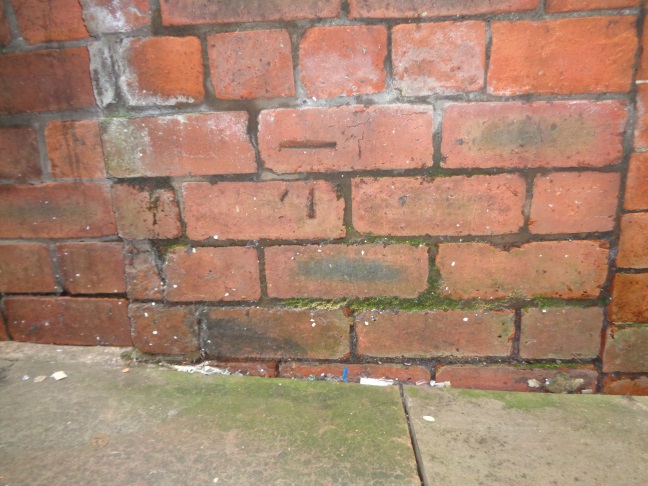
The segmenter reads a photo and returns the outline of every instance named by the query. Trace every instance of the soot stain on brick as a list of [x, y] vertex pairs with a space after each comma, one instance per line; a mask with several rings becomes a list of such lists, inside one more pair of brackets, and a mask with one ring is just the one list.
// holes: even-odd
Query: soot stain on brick
[[394, 282], [402, 279], [403, 273], [402, 269], [396, 266], [388, 265], [374, 261], [366, 261], [345, 257], [334, 257], [330, 258], [297, 260], [297, 274], [308, 278], [329, 280], [344, 281], [351, 283], [357, 283], [377, 281], [384, 282]]

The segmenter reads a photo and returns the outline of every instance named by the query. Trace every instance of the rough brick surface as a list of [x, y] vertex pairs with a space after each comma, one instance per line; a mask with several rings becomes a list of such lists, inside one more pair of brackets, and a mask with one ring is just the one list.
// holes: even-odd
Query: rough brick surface
[[0, 129], [0, 179], [6, 179], [23, 180], [39, 178], [42, 174], [36, 137], [36, 131], [30, 127], [17, 127], [15, 128], [4, 128]]
[[533, 198], [531, 208], [529, 227], [531, 233], [541, 234], [609, 231], [614, 230], [620, 185], [620, 173], [573, 172], [551, 173], [545, 176], [537, 176], [534, 182]]
[[152, 177], [219, 174], [253, 173], [257, 170], [254, 150], [247, 133], [248, 114], [244, 112], [220, 112], [133, 119], [107, 119], [102, 122], [102, 137], [107, 169], [114, 177]]
[[126, 32], [150, 24], [150, 7], [149, 0], [80, 0], [83, 10], [83, 16], [86, 26], [92, 35], [98, 35], [111, 33]]
[[[637, 73], [637, 80], [643, 80], [645, 81], [648, 76], [648, 36], [642, 35], [641, 40], [641, 55], [639, 61]], [[646, 27], [648, 23], [648, 19], [644, 17], [643, 28], [646, 33]], [[641, 3], [645, 6], [645, 1]]]
[[71, 110], [95, 107], [96, 104], [90, 77], [89, 64], [90, 60], [87, 48], [81, 47], [69, 49], [37, 51], [0, 55], [0, 72], [4, 73], [0, 79], [0, 114], [11, 114], [21, 112], [39, 112], [59, 110]]
[[193, 104], [201, 102], [204, 96], [203, 77], [203, 68], [200, 39], [193, 37], [155, 37], [153, 38], [137, 38], [127, 39], [122, 42], [120, 53], [121, 73], [120, 84], [129, 105], [134, 106], [161, 105], [165, 106], [186, 103]]
[[616, 263], [617, 267], [632, 268], [648, 268], [648, 213], [635, 213], [623, 215], [621, 221], [621, 233]]
[[597, 357], [600, 351], [601, 335], [603, 320], [603, 309], [595, 307], [591, 308], [563, 307], [565, 308], [530, 309], [522, 312], [521, 335], [519, 348], [520, 356], [525, 359], [589, 359]]
[[378, 93], [385, 89], [386, 77], [384, 62], [387, 55], [387, 29], [382, 26], [333, 26], [329, 27], [317, 27], [307, 30], [301, 39], [300, 48], [300, 76], [308, 97], [322, 98]]
[[300, 297], [340, 298], [345, 297], [367, 297], [385, 295], [404, 297], [415, 297], [427, 288], [428, 262], [427, 248], [395, 244], [390, 246], [366, 245], [286, 246], [265, 248], [265, 254], [268, 296], [281, 298]]
[[131, 304], [129, 308], [129, 315], [131, 320], [133, 345], [139, 350], [145, 353], [171, 355], [182, 355], [199, 351], [197, 311], [192, 306], [185, 306], [171, 307], [149, 303], [145, 304]]
[[484, 85], [486, 41], [486, 30], [485, 23], [481, 21], [470, 21], [466, 22], [450, 22], [419, 24], [408, 24], [395, 26], [392, 33], [392, 55], [394, 86], [405, 96], [420, 96], [432, 94], [451, 93], [480, 90]]
[[313, 376], [317, 379], [333, 381], [341, 381], [346, 368], [348, 382], [359, 382], [361, 378], [389, 379], [412, 383], [428, 383], [430, 379], [430, 371], [422, 366], [415, 366], [364, 364], [340, 364], [318, 363], [303, 363], [289, 362], [280, 364], [279, 376], [283, 378], [300, 379], [305, 379]]
[[458, 0], [448, 1], [412, 0], [387, 2], [383, 0], [349, 0], [350, 10], [350, 17], [395, 18], [403, 17], [426, 18], [437, 16], [464, 15], [473, 15], [487, 13], [500, 13], [530, 10], [535, 10], [538, 4], [538, 0]]
[[243, 99], [286, 97], [295, 96], [290, 35], [287, 30], [261, 30], [256, 31], [220, 33], [208, 37], [208, 52], [210, 61], [211, 79], [217, 98], [238, 100]]
[[441, 244], [437, 258], [437, 265], [440, 270], [443, 281], [442, 294], [455, 298], [480, 298], [487, 299], [512, 297], [597, 298], [607, 276], [607, 261], [609, 250], [606, 242], [598, 241], [557, 241], [531, 243], [506, 251], [484, 243], [455, 243]]
[[64, 287], [70, 294], [99, 294], [122, 293], [126, 291], [125, 280], [124, 248], [122, 243], [71, 242], [57, 245], [57, 261]]
[[358, 355], [382, 357], [430, 358], [440, 356], [506, 356], [511, 353], [513, 336], [515, 332], [513, 311], [491, 312], [456, 310], [445, 311], [439, 310], [421, 312], [389, 312], [369, 311], [355, 316]]
[[612, 284], [612, 300], [608, 308], [608, 318], [611, 322], [622, 323], [648, 323], [648, 273], [642, 273], [640, 274], [615, 274]]
[[0, 238], [75, 238], [94, 237], [115, 235], [116, 231], [109, 186], [104, 183], [75, 183], [62, 182], [36, 185], [0, 185], [0, 219], [3, 223], [0, 227]]
[[10, 339], [5, 322], [4, 318], [1, 313], [0, 316], [0, 341], [5, 341], [10, 340]]
[[45, 244], [35, 243], [17, 243], [15, 244], [0, 244], [0, 293], [50, 293], [58, 290], [54, 274], [49, 247]]
[[604, 17], [559, 19], [546, 21], [493, 22], [492, 27], [493, 38], [488, 79], [488, 92], [497, 95], [511, 95], [531, 93], [548, 94], [592, 93], [597, 92], [627, 92], [630, 88], [637, 43], [635, 17]]
[[632, 377], [624, 377], [606, 376], [603, 380], [603, 393], [613, 395], [625, 395], [648, 396], [648, 376]]
[[545, 7], [546, 11], [551, 13], [577, 11], [583, 11], [607, 9], [612, 9], [636, 7], [639, 4], [640, 0], [547, 0]]
[[421, 178], [403, 178], [353, 179], [353, 225], [358, 232], [382, 235], [475, 235], [516, 233], [523, 224], [523, 211], [526, 189], [525, 181], [517, 175], [493, 175], [495, 176], [447, 177], [428, 180]]
[[78, 0], [10, 0], [23, 37], [28, 43], [33, 44], [55, 41], [62, 41], [80, 39], [88, 37], [89, 35], [82, 18], [82, 9]]
[[581, 101], [558, 101], [549, 103], [539, 102], [524, 104], [519, 102], [451, 104], [445, 108], [443, 117], [442, 152], [445, 158], [444, 167], [451, 168], [506, 167], [596, 167], [619, 163], [623, 154], [622, 144], [627, 116], [626, 104], [616, 101], [599, 102]]
[[117, 223], [118, 234], [124, 239], [164, 239], [180, 237], [182, 231], [178, 204], [173, 190], [167, 187], [156, 187], [152, 181], [147, 184], [132, 185], [126, 183], [113, 185], [112, 190], [115, 216]]
[[158, 267], [155, 254], [151, 244], [147, 241], [134, 241], [127, 244], [125, 257], [126, 273], [125, 275], [127, 290], [129, 298], [136, 300], [162, 300], [164, 296], [163, 293], [165, 286]]
[[47, 144], [47, 153], [50, 161], [52, 175], [56, 178], [73, 178], [77, 179], [92, 178], [102, 178], [106, 176], [98, 120], [84, 120], [82, 121], [53, 121], [48, 123], [45, 132]]
[[176, 247], [168, 251], [164, 270], [167, 285], [165, 295], [167, 300], [176, 302], [199, 301], [245, 301], [256, 300], [260, 298], [259, 264], [256, 250], [252, 248], [233, 247], [229, 248], [200, 248]]
[[608, 334], [606, 338], [603, 356], [603, 372], [648, 372], [648, 354], [645, 349], [648, 349], [648, 326], [642, 326], [618, 328], [612, 325], [608, 330]]
[[11, 35], [6, 15], [5, 7], [4, 3], [0, 3], [0, 46], [7, 45], [11, 40]]
[[199, 182], [191, 182], [183, 185], [183, 196], [188, 238], [195, 240], [202, 240], [208, 238], [225, 239], [256, 240], [261, 238], [280, 239], [337, 238], [346, 235], [343, 222], [344, 202], [339, 196], [334, 185], [327, 181], [295, 182], [278, 182], [233, 182], [214, 184]]
[[648, 148], [648, 84], [640, 84], [637, 89], [636, 110], [634, 136], [634, 143], [635, 149], [644, 149]]
[[210, 360], [205, 362], [206, 365], [223, 369], [232, 374], [236, 374], [250, 376], [266, 377], [267, 378], [276, 376], [278, 369], [277, 362], [271, 361], [251, 361], [247, 362], [243, 361], [216, 361]]
[[648, 153], [636, 153], [631, 156], [627, 175], [624, 205], [624, 209], [629, 210], [640, 210], [644, 209], [648, 210], [648, 191], [645, 190], [648, 186]]
[[298, 358], [321, 359], [342, 359], [349, 356], [350, 348], [350, 319], [346, 318], [340, 310], [271, 310], [254, 308], [241, 309], [211, 309], [201, 315], [203, 330], [202, 345], [208, 356], [218, 358], [228, 357], [247, 358]]
[[47, 344], [88, 345], [123, 346], [131, 346], [130, 327], [127, 310], [128, 301], [119, 299], [29, 297], [5, 297], [5, 306], [8, 328], [14, 340]]
[[432, 146], [433, 112], [430, 106], [414, 105], [367, 106], [350, 106], [331, 108], [283, 109], [262, 111], [259, 117], [259, 147], [263, 161], [268, 169], [279, 173], [393, 169], [412, 169], [432, 166]]

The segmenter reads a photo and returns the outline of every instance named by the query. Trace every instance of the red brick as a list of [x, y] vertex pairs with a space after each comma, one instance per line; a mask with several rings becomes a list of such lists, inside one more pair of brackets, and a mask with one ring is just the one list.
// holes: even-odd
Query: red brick
[[90, 75], [89, 64], [90, 60], [87, 47], [71, 48], [70, 49], [37, 51], [0, 55], [0, 72], [4, 73], [0, 80], [0, 114], [10, 114], [22, 112], [37, 112], [91, 108], [96, 106]]
[[167, 300], [176, 302], [199, 301], [247, 301], [259, 299], [261, 295], [260, 288], [258, 255], [254, 248], [233, 247], [225, 248], [201, 248], [175, 247], [168, 252], [164, 270], [167, 285], [165, 293]]
[[242, 309], [211, 309], [202, 314], [202, 325], [204, 330], [202, 346], [208, 356], [220, 358], [284, 358], [339, 359], [348, 358], [350, 351], [350, 319], [346, 318], [340, 310], [271, 310], [256, 308], [244, 308]]
[[433, 112], [431, 106], [413, 105], [389, 105], [385, 106], [349, 106], [328, 108], [283, 109], [262, 111], [259, 117], [259, 148], [267, 169], [280, 173], [367, 170], [415, 169], [432, 166], [432, 151]]
[[160, 305], [154, 303], [138, 304], [130, 304], [129, 313], [132, 326], [132, 338], [133, 344], [138, 350], [149, 354], [182, 355], [199, 351], [198, 334], [198, 323], [196, 310], [192, 307], [172, 307]]
[[3, 317], [1, 313], [0, 316], [0, 341], [5, 341], [10, 340], [4, 318]]
[[340, 0], [301, 0], [297, 3], [293, 0], [275, 0], [271, 2], [233, 2], [229, 0], [211, 0], [207, 2], [200, 0], [165, 0], [160, 3], [163, 25], [189, 25], [211, 23], [225, 23], [281, 21], [338, 17], [340, 10]]
[[220, 33], [208, 37], [208, 52], [210, 61], [211, 79], [217, 99], [246, 99], [284, 97], [295, 96], [295, 90], [290, 37], [287, 30], [263, 30], [255, 31]]
[[0, 46], [7, 45], [11, 40], [11, 34], [9, 26], [7, 20], [5, 10], [5, 6], [3, 2], [0, 2]]
[[110, 33], [126, 32], [150, 24], [150, 11], [149, 0], [80, 0], [83, 7], [83, 17], [88, 30], [94, 35], [98, 35]]
[[230, 182], [214, 184], [203, 182], [191, 182], [183, 185], [184, 210], [188, 237], [194, 240], [202, 240], [208, 238], [223, 239], [256, 240], [261, 238], [285, 239], [339, 238], [346, 234], [343, 221], [344, 201], [339, 197], [334, 184], [325, 181], [295, 182]]
[[34, 293], [38, 292], [46, 293], [58, 291], [48, 245], [37, 243], [18, 243], [16, 244], [0, 244], [0, 293]]
[[614, 230], [620, 185], [620, 174], [614, 173], [580, 172], [561, 172], [536, 177], [534, 183], [534, 191], [530, 214], [529, 229], [531, 233], [540, 234], [610, 231]]
[[122, 243], [100, 242], [71, 242], [57, 245], [57, 261], [64, 287], [70, 294], [99, 294], [122, 293], [126, 291], [125, 276], [124, 248]]
[[56, 178], [73, 178], [77, 179], [92, 178], [102, 178], [106, 176], [98, 122], [97, 120], [85, 120], [81, 121], [53, 121], [48, 123], [45, 132], [47, 143], [47, 151], [51, 166], [52, 175]]
[[480, 21], [450, 22], [398, 25], [393, 28], [392, 37], [394, 87], [406, 96], [419, 96], [480, 90], [484, 86], [486, 39], [486, 30], [485, 23]]
[[[642, 35], [641, 42], [641, 55], [639, 61], [637, 73], [637, 80], [641, 80], [645, 81], [648, 76], [648, 36]], [[643, 32], [648, 32], [646, 29], [648, 25], [648, 19], [644, 17]]]
[[517, 232], [523, 224], [523, 211], [526, 189], [525, 181], [517, 175], [503, 175], [483, 176], [479, 175], [471, 177], [464, 176], [439, 178], [428, 180], [421, 178], [399, 178], [353, 179], [353, 227], [362, 233], [393, 235], [435, 235], [504, 234]]
[[561, 94], [607, 92], [626, 92], [630, 90], [637, 42], [635, 17], [625, 17], [571, 18], [541, 21], [494, 22], [491, 27], [493, 37], [488, 78], [488, 92], [497, 95], [511, 95], [531, 93], [550, 94]]
[[648, 153], [636, 153], [631, 156], [627, 175], [624, 205], [624, 209], [629, 210], [637, 210], [648, 209], [648, 191], [645, 190], [648, 186]]
[[220, 368], [231, 374], [272, 378], [276, 376], [278, 368], [277, 362], [271, 361], [256, 361], [242, 362], [220, 361], [206, 361], [204, 365]]
[[386, 74], [384, 63], [387, 53], [387, 29], [382, 26], [331, 26], [327, 27], [315, 27], [305, 31], [300, 44], [300, 69], [301, 79], [308, 97], [327, 98], [378, 93], [384, 90], [386, 85]]
[[79, 0], [10, 0], [14, 10], [23, 37], [28, 43], [33, 44], [55, 41], [62, 41], [80, 39], [88, 37], [89, 35], [82, 18], [82, 9]]
[[346, 368], [347, 372], [347, 381], [352, 382], [359, 382], [361, 378], [389, 379], [412, 383], [423, 382], [428, 383], [430, 379], [430, 371], [422, 366], [385, 365], [369, 364], [345, 364], [323, 363], [302, 363], [290, 362], [280, 364], [280, 378], [305, 379], [313, 376], [317, 378], [332, 381], [341, 381]]
[[635, 149], [644, 149], [648, 148], [648, 84], [639, 84], [637, 90], [635, 123], [634, 136], [634, 143]]
[[127, 311], [128, 301], [119, 299], [79, 298], [59, 297], [61, 298], [18, 296], [5, 298], [5, 305], [8, 327], [14, 340], [19, 341], [48, 344], [120, 346], [131, 346], [130, 327]]
[[113, 214], [109, 186], [105, 183], [84, 183], [59, 182], [34, 185], [0, 185], [0, 221], [4, 221], [0, 228], [0, 238], [77, 238], [111, 236], [116, 234], [115, 222]]
[[247, 132], [248, 116], [247, 112], [220, 112], [133, 119], [107, 119], [102, 121], [102, 138], [107, 168], [111, 175], [117, 177], [155, 177], [224, 174], [254, 173], [257, 169], [255, 153]]
[[166, 239], [179, 237], [182, 232], [179, 209], [175, 194], [171, 188], [155, 187], [155, 183], [149, 180], [148, 184], [114, 184], [112, 188], [114, 208], [118, 232], [122, 238], [131, 239]]
[[42, 173], [37, 144], [36, 133], [32, 127], [19, 127], [15, 128], [0, 128], [0, 179], [26, 180], [40, 178]]
[[150, 242], [145, 240], [129, 242], [126, 247], [126, 285], [129, 298], [135, 300], [163, 300], [164, 283], [161, 276], [160, 271], [156, 263], [156, 256], [154, 251]]
[[603, 372], [648, 372], [648, 354], [646, 351], [648, 348], [648, 326], [641, 326], [619, 328], [615, 326], [610, 326], [605, 343], [605, 347], [603, 355]]
[[455, 310], [446, 311], [434, 310], [424, 312], [370, 311], [355, 316], [359, 355], [382, 357], [429, 358], [440, 356], [506, 356], [511, 353], [513, 336], [515, 332], [513, 311], [491, 312]]
[[202, 52], [200, 40], [196, 37], [153, 37], [151, 38], [130, 38], [123, 41], [120, 54], [122, 69], [120, 84], [128, 104], [134, 106], [160, 105], [165, 106], [187, 103], [192, 104], [200, 103], [204, 97]]
[[511, 297], [545, 297], [582, 299], [598, 297], [607, 275], [607, 262], [609, 250], [606, 243], [601, 241], [558, 241], [554, 242], [538, 242], [526, 244], [508, 251], [483, 243], [449, 243], [440, 245], [437, 262], [443, 281], [443, 294], [455, 298], [470, 298], [489, 299]]
[[436, 382], [450, 381], [452, 388], [461, 388], [526, 392], [545, 392], [544, 386], [536, 387], [529, 386], [529, 380], [535, 380], [544, 385], [548, 379], [553, 378], [560, 373], [568, 374], [571, 379], [582, 379], [583, 383], [578, 387], [578, 391], [587, 390], [595, 391], [598, 375], [593, 367], [551, 369], [531, 367], [531, 368], [501, 365], [487, 366], [458, 365], [454, 366], [440, 366], [436, 372]]
[[648, 322], [648, 273], [640, 274], [616, 274], [613, 279], [612, 288], [612, 300], [608, 308], [608, 318], [611, 322], [622, 323], [644, 323]]
[[648, 268], [648, 240], [645, 235], [648, 235], [648, 213], [624, 214], [621, 219], [621, 232], [616, 263], [617, 267], [630, 268]]
[[445, 160], [443, 166], [447, 168], [530, 167], [598, 167], [619, 163], [623, 155], [622, 144], [627, 117], [626, 104], [618, 101], [595, 102], [587, 101], [559, 101], [550, 103], [538, 102], [527, 104], [516, 102], [449, 104], [444, 111], [442, 150]]
[[546, 358], [567, 359], [590, 359], [599, 356], [601, 341], [601, 333], [603, 322], [603, 309], [595, 307], [589, 308], [567, 307], [563, 308], [529, 309], [522, 312], [521, 335], [519, 349], [521, 357], [525, 359], [542, 359]]
[[550, 13], [562, 12], [579, 11], [599, 10], [610, 9], [628, 8], [635, 7], [639, 4], [639, 0], [547, 0], [545, 7], [546, 11]]
[[268, 296], [280, 298], [301, 297], [339, 298], [369, 297], [383, 295], [414, 298], [427, 288], [428, 266], [427, 247], [394, 244], [385, 247], [378, 245], [357, 245], [293, 246], [271, 247], [265, 249], [266, 272]]
[[648, 376], [632, 377], [622, 377], [606, 376], [603, 380], [603, 393], [611, 395], [623, 395], [648, 396]]
[[442, 1], [419, 0], [395, 1], [386, 2], [385, 0], [349, 0], [350, 10], [349, 17], [398, 18], [402, 17], [417, 18], [428, 18], [440, 16], [461, 15], [474, 15], [488, 13], [501, 13], [534, 10], [538, 7], [539, 0], [464, 0]]

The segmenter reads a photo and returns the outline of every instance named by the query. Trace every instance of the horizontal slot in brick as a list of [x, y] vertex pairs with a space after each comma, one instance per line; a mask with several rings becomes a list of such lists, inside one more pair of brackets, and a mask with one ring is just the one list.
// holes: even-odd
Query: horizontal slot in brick
[[144, 353], [170, 355], [183, 355], [199, 351], [197, 310], [191, 306], [183, 306], [171, 307], [149, 303], [143, 304], [130, 304], [129, 312], [132, 328], [132, 340], [135, 347]]
[[397, 380], [402, 382], [417, 383], [430, 381], [430, 371], [422, 366], [408, 366], [387, 364], [383, 365], [375, 364], [342, 364], [320, 363], [302, 363], [290, 362], [281, 364], [279, 376], [283, 378], [300, 379], [306, 379], [313, 376], [317, 379], [322, 379], [341, 382], [346, 373], [346, 379], [350, 382], [359, 382], [361, 378], [386, 379]]
[[53, 121], [48, 123], [45, 131], [48, 157], [50, 161], [52, 176], [56, 178], [73, 178], [77, 179], [90, 178], [105, 178], [104, 158], [100, 136], [98, 120], [84, 120], [82, 121]]
[[648, 326], [636, 326], [620, 328], [614, 326], [610, 326], [606, 337], [604, 353], [602, 358], [603, 362], [603, 372], [648, 372], [648, 353], [645, 352], [648, 347]]
[[125, 271], [124, 248], [122, 243], [96, 242], [71, 242], [57, 245], [57, 261], [65, 289], [72, 294], [99, 294], [122, 293], [126, 291], [125, 280]]
[[35, 179], [42, 177], [42, 171], [37, 144], [36, 131], [31, 127], [18, 127], [14, 128], [0, 128], [0, 179], [19, 180]]
[[617, 274], [613, 277], [612, 286], [612, 300], [608, 307], [608, 318], [611, 322], [620, 323], [648, 323], [648, 273], [642, 273], [640, 274]]
[[10, 243], [8, 244], [0, 244], [0, 293], [50, 293], [59, 291], [55, 278], [50, 251], [48, 245], [37, 243]]
[[438, 16], [471, 15], [490, 13], [502, 13], [535, 10], [539, 4], [539, 0], [460, 0], [431, 2], [427, 0], [412, 0], [397, 2], [387, 2], [383, 0], [349, 0], [350, 12], [349, 17], [354, 18], [366, 17], [371, 18], [398, 18], [402, 17], [419, 18], [429, 18]]

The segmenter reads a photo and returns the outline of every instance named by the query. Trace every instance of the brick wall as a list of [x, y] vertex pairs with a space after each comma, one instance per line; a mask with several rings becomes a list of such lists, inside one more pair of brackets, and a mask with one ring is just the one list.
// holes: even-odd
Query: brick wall
[[412, 381], [451, 381], [453, 386], [540, 391], [544, 380], [569, 374], [576, 389], [612, 393], [648, 393], [648, 51], [640, 0], [401, 0], [237, 0], [1, 0], [0, 15], [0, 338], [41, 343], [130, 346], [146, 353], [208, 359], [255, 374], [291, 377], [334, 375], [389, 377]]

